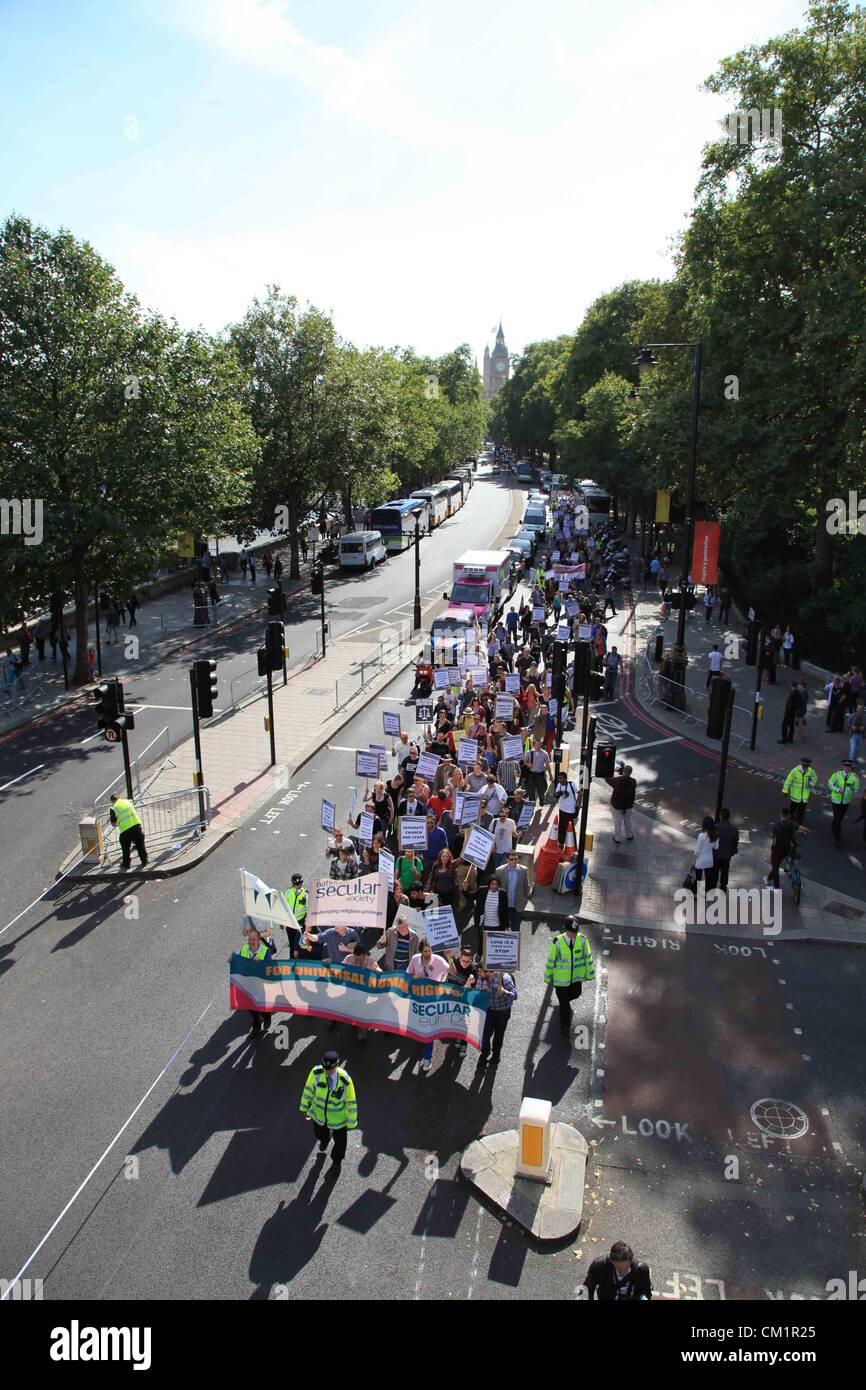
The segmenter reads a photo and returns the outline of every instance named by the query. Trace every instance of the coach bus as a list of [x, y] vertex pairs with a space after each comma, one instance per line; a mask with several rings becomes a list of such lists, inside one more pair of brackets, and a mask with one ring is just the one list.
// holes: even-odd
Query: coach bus
[[447, 489], [449, 500], [449, 516], [454, 514], [463, 505], [464, 497], [464, 487], [463, 480], [459, 478], [448, 476], [442, 480], [442, 486]]
[[428, 507], [425, 501], [416, 497], [397, 499], [374, 509], [365, 516], [364, 523], [366, 528], [379, 531], [389, 553], [402, 552], [414, 544], [416, 517], [419, 521], [419, 530], [421, 535], [428, 534]]
[[443, 484], [438, 484], [430, 488], [417, 490], [411, 494], [411, 497], [421, 499], [427, 503], [429, 510], [429, 522], [430, 530], [434, 529], [449, 516], [449, 497], [448, 490]]
[[609, 519], [611, 506], [611, 498], [609, 493], [590, 480], [584, 480], [574, 485], [579, 499], [587, 508], [590, 527], [601, 524]]

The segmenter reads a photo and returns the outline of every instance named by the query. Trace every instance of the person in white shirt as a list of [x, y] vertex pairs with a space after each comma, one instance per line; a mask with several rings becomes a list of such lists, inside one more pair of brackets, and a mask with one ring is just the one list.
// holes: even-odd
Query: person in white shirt
[[491, 867], [496, 868], [507, 861], [509, 855], [513, 848], [517, 832], [516, 824], [513, 819], [509, 818], [506, 806], [502, 805], [492, 827], [494, 838], [493, 856], [491, 862]]
[[723, 660], [721, 652], [719, 651], [718, 644], [714, 644], [712, 651], [708, 655], [708, 669], [706, 687], [709, 688], [714, 677], [721, 672]]
[[712, 816], [707, 816], [703, 818], [701, 831], [696, 838], [694, 866], [698, 880], [703, 879], [708, 892], [717, 887], [719, 870], [715, 865], [714, 848], [718, 840], [718, 836]]
[[[412, 957], [408, 965], [406, 973], [411, 979], [423, 979], [439, 982], [447, 977], [449, 970], [448, 962], [441, 956], [433, 953], [432, 948], [425, 937], [420, 943], [420, 952]], [[421, 1070], [424, 1074], [430, 1071], [433, 1051], [433, 1042], [428, 1042], [423, 1046]]]
[[568, 778], [566, 773], [559, 772], [554, 790], [558, 800], [558, 843], [561, 849], [564, 845], [569, 827], [573, 831], [579, 803], [579, 793], [575, 783]]
[[487, 800], [487, 810], [493, 816], [498, 815], [500, 808], [507, 804], [507, 793], [504, 787], [496, 781], [495, 775], [491, 773], [486, 776], [486, 785], [482, 792]]

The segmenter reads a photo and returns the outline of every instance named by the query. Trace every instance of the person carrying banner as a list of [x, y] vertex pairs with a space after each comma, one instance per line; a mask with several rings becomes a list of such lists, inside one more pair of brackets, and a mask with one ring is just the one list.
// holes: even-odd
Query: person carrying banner
[[302, 1098], [299, 1112], [312, 1122], [318, 1143], [318, 1156], [324, 1156], [332, 1140], [332, 1170], [339, 1171], [346, 1151], [348, 1131], [357, 1128], [357, 1104], [354, 1084], [349, 1074], [340, 1066], [337, 1052], [330, 1050], [324, 1053], [321, 1064], [313, 1067], [308, 1076]]
[[[420, 943], [420, 952], [410, 959], [406, 972], [412, 979], [425, 979], [440, 983], [448, 974], [448, 962], [441, 956], [434, 953], [427, 939], [423, 938]], [[433, 1041], [424, 1044], [422, 1054], [421, 1069], [422, 1073], [430, 1072], [433, 1050]]]
[[[252, 919], [247, 915], [243, 929], [246, 940], [239, 953], [242, 958], [262, 961], [276, 953], [277, 948], [272, 939], [272, 933], [270, 927], [264, 927], [260, 930], [254, 925]], [[269, 1011], [248, 1009], [252, 1021], [250, 1032], [252, 1037], [257, 1038], [270, 1031], [271, 1015]], [[232, 956], [226, 958], [230, 964]]]
[[512, 975], [499, 969], [494, 970], [479, 966], [477, 989], [489, 994], [478, 1064], [478, 1069], [483, 1070], [491, 1060], [494, 1067], [499, 1064], [505, 1032], [510, 1019], [511, 1009], [517, 997], [517, 991]]
[[[303, 877], [300, 873], [296, 873], [291, 876], [291, 887], [283, 893], [286, 904], [292, 913], [303, 931], [305, 926], [308, 904], [307, 892], [303, 887]], [[286, 929], [291, 959], [296, 959], [298, 955], [300, 933], [294, 930], [287, 925]]]

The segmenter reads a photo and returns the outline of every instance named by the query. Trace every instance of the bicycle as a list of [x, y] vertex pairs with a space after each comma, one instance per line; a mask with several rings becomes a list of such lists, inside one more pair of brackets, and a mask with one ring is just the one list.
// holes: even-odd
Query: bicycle
[[795, 904], [799, 904], [801, 899], [802, 885], [802, 879], [798, 865], [798, 861], [801, 857], [792, 846], [786, 859], [783, 864], [784, 872], [790, 876], [792, 892]]

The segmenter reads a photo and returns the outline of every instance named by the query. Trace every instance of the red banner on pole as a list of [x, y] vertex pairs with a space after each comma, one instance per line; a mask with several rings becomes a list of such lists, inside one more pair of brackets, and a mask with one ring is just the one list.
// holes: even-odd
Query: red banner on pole
[[718, 562], [720, 539], [720, 523], [713, 521], [698, 521], [695, 525], [695, 531], [691, 570], [694, 583], [709, 586], [715, 585], [718, 580]]

